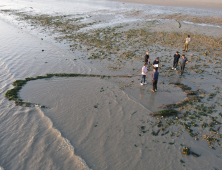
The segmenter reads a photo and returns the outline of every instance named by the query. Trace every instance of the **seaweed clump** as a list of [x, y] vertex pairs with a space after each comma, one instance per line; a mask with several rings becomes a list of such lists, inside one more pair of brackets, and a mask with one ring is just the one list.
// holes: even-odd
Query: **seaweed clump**
[[[198, 95], [198, 91], [191, 91], [191, 87], [189, 87], [186, 85], [178, 83], [171, 83], [169, 84], [173, 84], [179, 87], [187, 96], [183, 101], [177, 103], [164, 105], [160, 106], [157, 107], [162, 108], [178, 108], [184, 106], [188, 104], [192, 104], [192, 102], [200, 102], [200, 97]], [[189, 96], [190, 95], [192, 96]]]
[[[9, 90], [5, 93], [5, 97], [9, 99], [7, 100], [14, 100], [16, 105], [18, 106], [22, 106], [29, 107], [36, 105], [28, 102], [23, 102], [22, 99], [19, 98], [18, 94], [22, 87], [23, 86], [29, 81], [40, 79], [46, 78], [50, 78], [55, 75], [51, 74], [48, 74], [45, 76], [38, 76], [34, 78], [35, 77], [28, 77], [24, 79], [26, 80], [17, 80], [12, 83], [12, 84], [14, 87], [14, 88]], [[45, 106], [40, 106], [43, 108], [45, 108]]]
[[5, 97], [7, 97], [9, 101], [10, 100], [14, 100], [16, 104], [17, 103], [21, 103], [22, 105], [22, 101], [23, 100], [19, 99], [18, 94], [19, 90], [21, 89], [24, 84], [26, 84], [27, 81], [25, 80], [17, 80], [11, 85], [15, 86], [13, 89], [9, 90], [5, 93]]
[[183, 106], [187, 104], [192, 104], [192, 102], [200, 102], [200, 100], [198, 96], [194, 95], [190, 97], [186, 97], [183, 101], [177, 103], [164, 105], [160, 106], [157, 107], [159, 108], [178, 108]]
[[[16, 105], [20, 106], [31, 107], [37, 105], [27, 102], [23, 102], [22, 99], [19, 98], [18, 94], [22, 87], [23, 86], [29, 81], [40, 79], [44, 79], [54, 77], [54, 76], [59, 77], [79, 77], [77, 76], [84, 77], [100, 77], [101, 79], [106, 77], [109, 78], [110, 78], [110, 76], [102, 75], [86, 74], [70, 73], [71, 74], [63, 73], [57, 73], [53, 74], [47, 74], [44, 76], [36, 76], [35, 78], [33, 77], [28, 77], [24, 79], [26, 80], [17, 80], [11, 84], [15, 87], [14, 88], [9, 90], [5, 93], [5, 97], [9, 99], [7, 100], [14, 100]], [[117, 75], [119, 76], [111, 76], [114, 77], [132, 77], [130, 76], [124, 76], [126, 75], [121, 76]], [[41, 108], [46, 108], [45, 106], [41, 106]]]
[[182, 153], [186, 155], [190, 155], [190, 148], [189, 147], [185, 147], [182, 149]]
[[[23, 86], [29, 81], [45, 78], [50, 78], [54, 75], [51, 74], [49, 74], [45, 76], [38, 76], [34, 78], [35, 77], [28, 77], [24, 79], [26, 80], [17, 80], [11, 84], [15, 87], [14, 88], [9, 90], [5, 93], [5, 97], [9, 99], [7, 100], [14, 100], [16, 105], [18, 106], [22, 106], [29, 107], [36, 105], [28, 102], [23, 102], [22, 99], [20, 99], [18, 94], [22, 87]], [[45, 106], [41, 106], [42, 108], [46, 108]]]
[[167, 109], [165, 110], [164, 110], [153, 112], [150, 114], [154, 117], [158, 116], [162, 117], [166, 117], [179, 115], [177, 114], [180, 113], [176, 110], [172, 109]]
[[182, 153], [186, 155], [190, 155], [191, 154], [195, 157], [199, 157], [200, 155], [192, 151], [191, 151], [189, 147], [185, 147], [182, 149]]

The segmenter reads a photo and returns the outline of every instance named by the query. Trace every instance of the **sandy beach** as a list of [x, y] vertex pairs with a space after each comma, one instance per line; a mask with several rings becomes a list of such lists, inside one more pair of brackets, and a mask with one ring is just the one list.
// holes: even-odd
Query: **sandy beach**
[[184, 7], [197, 8], [204, 9], [208, 9], [221, 10], [222, 8], [222, 2], [219, 0], [194, 0], [196, 1], [190, 0], [154, 0], [156, 1], [150, 0], [117, 0], [119, 1], [129, 3], [129, 2], [132, 3], [150, 4], [165, 6], [171, 6]]
[[[19, 3], [9, 0], [0, 3], [0, 22], [1, 26], [0, 55], [0, 79], [1, 86], [0, 101], [1, 105], [0, 124], [1, 129], [0, 136], [0, 170], [53, 169], [63, 170], [67, 169], [86, 170], [155, 169], [171, 170], [178, 169], [221, 169], [222, 165], [222, 124], [222, 98], [221, 94], [222, 70], [222, 15], [220, 11], [222, 2], [216, 1], [189, 1], [158, 0], [154, 2], [148, 0], [140, 1], [66, 1], [62, 3], [57, 0], [52, 4], [50, 0], [39, 0], [35, 2], [23, 0]], [[176, 51], [186, 56], [189, 61], [186, 65], [184, 74], [180, 76], [180, 65], [173, 69], [173, 57]], [[152, 63], [158, 56], [160, 60], [158, 87], [157, 92], [152, 92]], [[148, 67], [147, 84], [141, 86], [141, 69], [144, 64], [144, 54], [149, 51], [151, 62]], [[191, 41], [187, 52], [183, 51], [186, 36], [191, 35]]]

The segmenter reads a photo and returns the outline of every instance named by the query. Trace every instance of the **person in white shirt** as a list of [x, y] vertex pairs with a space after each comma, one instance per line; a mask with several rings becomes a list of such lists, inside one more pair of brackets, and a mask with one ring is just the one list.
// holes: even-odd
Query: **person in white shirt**
[[[142, 77], [140, 85], [141, 83], [141, 85], [146, 84], [148, 83], [145, 82], [146, 76], [148, 71], [147, 70], [148, 63], [144, 63], [144, 66], [142, 68]], [[143, 81], [144, 79], [144, 83], [142, 83]]]
[[158, 71], [159, 63], [159, 57], [157, 57], [153, 62], [153, 68], [157, 69], [155, 70]]
[[188, 49], [188, 44], [189, 44], [191, 40], [190, 35], [188, 35], [186, 39], [185, 46], [183, 51], [186, 51], [187, 53]]

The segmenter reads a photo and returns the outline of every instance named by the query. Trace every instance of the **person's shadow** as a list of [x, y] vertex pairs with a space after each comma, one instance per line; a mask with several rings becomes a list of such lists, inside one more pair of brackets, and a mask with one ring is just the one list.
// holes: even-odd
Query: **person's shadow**
[[178, 75], [174, 75], [177, 77], [173, 77], [169, 79], [169, 83], [174, 84], [175, 83], [179, 83], [180, 84], [182, 80], [182, 77]]
[[152, 111], [154, 111], [156, 107], [155, 103], [155, 99], [157, 94], [157, 92], [151, 92], [150, 95], [149, 99], [147, 104], [149, 109]]
[[145, 92], [145, 90], [142, 85], [140, 88], [140, 93], [139, 100], [142, 101], [143, 101]]

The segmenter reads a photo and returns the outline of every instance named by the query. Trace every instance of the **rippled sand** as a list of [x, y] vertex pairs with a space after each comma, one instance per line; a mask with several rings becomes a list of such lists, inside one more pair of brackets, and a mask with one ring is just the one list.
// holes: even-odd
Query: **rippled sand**
[[[59, 43], [53, 39], [56, 34], [42, 31], [40, 27], [30, 27], [25, 21], [19, 21], [7, 14], [1, 14], [0, 27], [1, 36], [0, 43], [0, 82], [1, 86], [0, 101], [1, 105], [0, 124], [1, 129], [0, 134], [0, 169], [62, 169], [75, 169], [80, 170], [91, 169], [95, 170], [130, 169], [216, 169], [222, 168], [220, 142], [215, 146], [216, 150], [209, 148], [206, 140], [200, 138], [198, 142], [186, 132], [184, 128], [178, 124], [173, 125], [168, 128], [168, 134], [160, 135], [166, 133], [156, 126], [157, 119], [151, 116], [151, 112], [160, 110], [159, 105], [177, 103], [186, 97], [185, 93], [178, 87], [169, 83], [182, 83], [187, 84], [194, 90], [198, 88], [205, 89], [207, 95], [214, 92], [215, 88], [221, 89], [221, 72], [212, 72], [219, 70], [220, 62], [214, 63], [218, 68], [211, 69], [207, 68], [204, 76], [192, 71], [195, 67], [198, 52], [190, 51], [186, 54], [190, 61], [186, 69], [185, 76], [180, 77], [178, 71], [166, 70], [172, 64], [172, 56], [177, 49], [169, 47], [160, 50], [160, 44], [150, 47], [152, 60], [161, 55], [163, 65], [160, 69], [160, 74], [157, 93], [151, 93], [151, 65], [149, 69], [146, 86], [140, 86], [141, 70], [145, 49], [134, 43], [131, 48], [138, 46], [140, 58], [128, 59], [121, 59], [122, 64], [116, 63], [118, 59], [114, 54], [112, 59], [107, 58], [103, 60], [89, 59], [89, 52], [76, 49], [72, 51], [70, 47], [71, 42], [62, 41]], [[147, 21], [150, 16], [145, 11], [143, 5], [137, 7], [143, 12], [147, 14], [144, 19], [146, 24], [140, 17], [136, 18], [137, 13], [135, 5], [128, 4], [131, 9], [125, 8], [122, 2], [108, 2], [102, 1], [102, 6], [98, 1], [91, 9], [88, 1], [81, 16], [93, 15], [91, 21], [95, 19], [98, 23], [85, 29], [90, 32], [91, 29], [95, 29], [119, 25], [123, 20], [126, 25], [126, 29], [131, 28], [139, 29], [144, 27], [159, 33], [165, 31], [174, 33], [178, 31], [182, 34], [188, 31], [194, 34], [198, 38], [196, 32], [211, 37], [218, 37], [222, 32], [220, 26], [206, 26], [181, 22], [182, 26], [179, 30], [179, 23], [164, 12], [173, 12], [177, 13], [180, 9], [161, 7], [157, 10], [167, 18], [163, 21]], [[53, 77], [49, 79], [41, 79], [28, 82], [19, 93], [20, 98], [27, 102], [40, 104], [29, 108], [15, 105], [13, 101], [9, 101], [4, 96], [7, 90], [11, 89], [13, 81], [30, 77], [43, 76], [49, 73], [72, 73], [106, 75], [110, 74], [111, 78], [87, 77]], [[65, 10], [54, 4], [50, 12], [47, 5], [40, 8], [41, 4], [22, 1], [22, 5], [26, 4], [25, 11], [31, 7], [36, 12], [42, 13], [49, 10], [50, 15], [57, 12], [66, 13], [75, 13], [70, 8], [71, 2], [65, 1]], [[189, 146], [201, 156], [197, 158], [192, 156], [187, 156], [181, 153], [183, 146]], [[221, 103], [221, 95], [217, 94], [217, 98], [213, 100], [203, 100], [204, 104], [214, 105], [217, 99]], [[221, 105], [216, 106], [217, 111], [211, 116], [218, 116], [218, 120], [222, 120], [218, 115]], [[204, 131], [200, 125], [197, 129], [205, 134], [209, 134], [209, 128]], [[190, 105], [180, 109], [184, 112], [189, 109]], [[159, 136], [151, 135], [159, 130]], [[22, 8], [12, 3], [13, 8]], [[46, 109], [40, 108], [39, 105], [46, 105]], [[193, 9], [184, 8], [191, 13]], [[185, 15], [175, 16], [181, 19]], [[122, 14], [118, 9], [125, 9]], [[140, 131], [143, 125], [145, 131]], [[211, 122], [207, 118], [203, 121]], [[218, 54], [219, 61], [222, 55]], [[76, 7], [77, 12], [82, 11]], [[154, 20], [158, 18], [155, 13]], [[181, 51], [184, 47], [178, 47]]]

